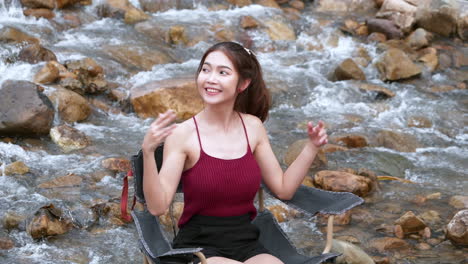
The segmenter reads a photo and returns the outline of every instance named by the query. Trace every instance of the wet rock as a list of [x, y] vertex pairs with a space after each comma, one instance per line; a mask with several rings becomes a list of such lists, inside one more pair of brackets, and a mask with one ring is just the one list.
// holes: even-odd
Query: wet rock
[[330, 141], [334, 142], [338, 142], [344, 144], [346, 147], [351, 148], [360, 148], [368, 146], [368, 140], [365, 136], [357, 134], [348, 134], [346, 135], [340, 135], [334, 136], [330, 138]]
[[427, 118], [423, 116], [412, 116], [408, 118], [407, 123], [408, 127], [427, 128], [433, 127], [432, 126], [432, 122]]
[[25, 7], [32, 8], [39, 8], [54, 9], [55, 7], [55, 1], [57, 0], [20, 0], [21, 4]]
[[418, 61], [423, 62], [426, 67], [432, 72], [436, 70], [439, 62], [438, 61], [437, 51], [435, 48], [430, 47], [419, 51], [420, 55], [418, 59]]
[[385, 35], [387, 39], [400, 39], [403, 37], [403, 33], [392, 21], [385, 19], [369, 19], [365, 21], [367, 26], [369, 34], [370, 33], [381, 33]]
[[250, 0], [227, 0], [227, 2], [233, 5], [240, 7], [247, 6], [252, 4], [252, 1]]
[[456, 33], [460, 3], [457, 1], [430, 0], [423, 2], [419, 7], [416, 16], [416, 22], [418, 26], [432, 32], [439, 34], [443, 36], [448, 37]]
[[312, 177], [311, 177], [307, 175], [307, 176], [304, 177], [304, 179], [301, 184], [306, 186], [315, 188], [315, 186], [314, 186]]
[[432, 34], [421, 28], [418, 28], [407, 37], [406, 40], [409, 46], [416, 50], [419, 49], [429, 46], [433, 36]]
[[38, 188], [58, 188], [67, 187], [78, 186], [82, 184], [83, 179], [79, 176], [73, 174], [69, 174], [69, 175], [58, 177], [50, 181], [45, 182], [38, 185]]
[[286, 18], [292, 21], [299, 20], [301, 18], [301, 14], [300, 11], [294, 8], [285, 7], [280, 9], [284, 10], [283, 11]]
[[126, 66], [148, 71], [151, 70], [154, 65], [165, 64], [173, 62], [172, 58], [165, 53], [164, 52], [146, 47], [131, 46], [125, 45], [115, 45], [113, 46], [106, 46], [104, 49], [105, 53], [117, 61]]
[[410, 31], [413, 25], [416, 21], [416, 15], [417, 7], [413, 1], [397, 0], [385, 0], [382, 5], [379, 11], [376, 15], [376, 17], [381, 18], [385, 18], [390, 20], [399, 28], [406, 32]]
[[437, 211], [431, 210], [429, 210], [419, 215], [420, 219], [425, 223], [426, 223], [431, 226], [436, 225], [441, 223], [441, 219], [440, 215]]
[[37, 18], [42, 18], [51, 19], [55, 17], [55, 13], [49, 9], [43, 8], [39, 8], [35, 9], [26, 9], [22, 12], [26, 16], [33, 16]]
[[78, 94], [70, 90], [59, 87], [49, 95], [50, 102], [51, 101], [58, 111], [61, 119], [66, 122], [71, 123], [77, 122], [85, 120], [90, 116], [91, 112], [91, 106], [85, 98]]
[[360, 248], [357, 246], [347, 242], [335, 239], [333, 239], [332, 244], [332, 252], [343, 254], [336, 258], [336, 263], [339, 264], [374, 264], [373, 259], [368, 255]]
[[289, 4], [294, 8], [298, 10], [303, 10], [305, 7], [305, 5], [303, 1], [295, 0], [292, 1], [291, 0]]
[[337, 80], [341, 81], [342, 80], [365, 80], [366, 78], [364, 73], [355, 62], [351, 59], [346, 59], [336, 68], [334, 74]]
[[454, 217], [450, 221], [447, 226], [447, 230], [446, 237], [454, 245], [460, 246], [464, 246], [464, 247], [468, 246], [468, 209], [464, 209], [456, 213]]
[[369, 242], [370, 246], [376, 249], [381, 253], [383, 253], [390, 250], [396, 250], [404, 248], [409, 248], [410, 246], [407, 242], [402, 239], [398, 238], [388, 237], [384, 237], [380, 238], [374, 239]]
[[53, 122], [54, 112], [53, 106], [49, 99], [40, 92], [38, 91], [38, 87], [36, 84], [25, 81], [17, 81], [7, 80], [2, 85], [0, 92], [0, 135], [42, 135], [48, 133]]
[[92, 205], [93, 212], [94, 210], [99, 217], [99, 218], [107, 221], [109, 224], [117, 226], [121, 226], [126, 224], [123, 220], [121, 216], [121, 210], [120, 203], [110, 201], [108, 202], [100, 203], [93, 206]]
[[421, 243], [416, 244], [416, 249], [421, 250], [430, 250], [432, 247], [428, 244], [423, 242]]
[[23, 43], [24, 42], [31, 44], [38, 44], [40, 40], [36, 38], [27, 34], [20, 30], [12, 27], [4, 27], [0, 29], [0, 41], [5, 42], [13, 42], [19, 44]]
[[95, 211], [90, 208], [85, 208], [81, 207], [77, 209], [74, 209], [71, 213], [71, 214], [73, 218], [73, 224], [78, 227], [83, 229], [87, 229], [91, 227], [96, 224], [99, 218]]
[[442, 195], [440, 192], [435, 192], [437, 193], [432, 193], [426, 196], [427, 199], [430, 200], [440, 200]]
[[373, 32], [367, 37], [367, 41], [370, 42], [375, 42], [382, 43], [388, 40], [385, 34], [378, 32]]
[[103, 67], [99, 65], [96, 61], [91, 58], [83, 58], [85, 59], [78, 60], [74, 60], [68, 61], [65, 63], [65, 67], [70, 71], [76, 74], [78, 76], [80, 72], [84, 72], [88, 75], [92, 77], [95, 77], [99, 75], [104, 73], [104, 71]]
[[28, 234], [33, 238], [36, 239], [64, 234], [73, 228], [70, 220], [64, 216], [60, 209], [56, 208], [51, 203], [50, 205], [42, 207], [37, 211], [32, 219], [29, 223], [27, 229]]
[[396, 150], [402, 152], [415, 152], [416, 148], [420, 147], [420, 146], [417, 140], [414, 136], [407, 134], [403, 134], [392, 131], [382, 131], [377, 134], [377, 142], [380, 146]]
[[90, 142], [87, 136], [82, 132], [74, 128], [67, 125], [63, 125], [52, 128], [50, 131], [50, 135], [53, 141], [65, 152], [70, 152], [70, 151], [82, 149], [88, 146]]
[[359, 84], [359, 89], [364, 91], [368, 91], [372, 93], [375, 93], [375, 99], [386, 99], [391, 98], [395, 96], [395, 93], [389, 89], [378, 85], [366, 83]]
[[294, 209], [278, 204], [277, 205], [273, 205], [267, 206], [266, 207], [273, 215], [279, 223], [288, 221], [299, 216], [300, 212]]
[[14, 212], [10, 211], [8, 212], [6, 212], [3, 217], [3, 228], [9, 231], [15, 229], [19, 229], [21, 224], [25, 221], [26, 217], [18, 214]]
[[103, 160], [101, 163], [102, 167], [103, 167], [112, 171], [117, 172], [126, 172], [130, 170], [131, 168], [131, 164], [130, 160], [123, 158], [110, 158]]
[[388, 264], [393, 263], [391, 262], [389, 257], [373, 256], [372, 257], [372, 258], [375, 264]]
[[457, 196], [452, 196], [449, 201], [449, 204], [453, 207], [459, 209], [463, 209], [468, 208], [468, 196], [467, 196], [455, 195]]
[[125, 12], [124, 17], [124, 22], [128, 24], [135, 24], [149, 19], [151, 17], [143, 11], [139, 9], [135, 8], [132, 8]]
[[[303, 139], [295, 142], [291, 145], [288, 148], [286, 153], [284, 157], [284, 162], [289, 166], [297, 157], [301, 152], [308, 141], [308, 139]], [[326, 165], [328, 162], [325, 153], [322, 148], [320, 148], [311, 166], [311, 168], [317, 168]]]
[[59, 70], [54, 63], [48, 63], [36, 73], [34, 77], [34, 82], [44, 84], [54, 83], [59, 77]]
[[[333, 221], [334, 225], [340, 226], [341, 225], [347, 225], [351, 222], [352, 216], [351, 210], [350, 212], [349, 210], [344, 213], [337, 215], [335, 215]], [[326, 225], [328, 222], [329, 215], [325, 215], [320, 213], [318, 215], [318, 220], [322, 225]]]
[[12, 175], [17, 174], [21, 175], [25, 174], [29, 172], [29, 168], [24, 163], [20, 161], [16, 161], [6, 166], [4, 171], [5, 175]]
[[179, 120], [185, 120], [191, 117], [200, 111], [203, 107], [203, 102], [197, 90], [195, 82], [191, 79], [170, 79], [159, 81], [151, 82], [131, 89], [131, 94], [130, 99], [135, 111], [140, 118], [144, 118], [155, 117], [169, 109], [173, 109], [175, 112]]
[[120, 19], [124, 18], [126, 12], [130, 10], [136, 8], [127, 0], [106, 0], [101, 2], [101, 4], [96, 7], [97, 11], [97, 14], [102, 17], [109, 17], [113, 18]]
[[0, 237], [0, 249], [3, 250], [8, 250], [14, 247], [14, 243], [10, 238], [6, 237]]
[[258, 27], [258, 22], [251, 16], [243, 16], [241, 19], [240, 23], [241, 27], [245, 29], [254, 28]]
[[287, 40], [291, 41], [296, 40], [296, 35], [293, 28], [289, 25], [279, 20], [269, 20], [264, 22], [264, 25], [266, 28], [267, 33], [272, 41]]
[[[275, 8], [280, 9], [280, 7], [278, 3], [274, 0], [255, 0], [254, 3], [255, 4], [271, 8]], [[296, 1], [299, 2], [301, 1]]]
[[459, 50], [456, 50], [453, 52], [454, 64], [455, 67], [460, 68], [468, 66], [468, 47], [464, 47]]
[[[182, 214], [184, 206], [184, 202], [174, 202], [172, 211], [174, 222], [177, 226], [177, 224]], [[162, 225], [166, 227], [166, 230], [172, 230], [173, 223], [171, 217], [170, 210], [168, 209], [163, 215], [159, 216], [159, 219]]]
[[330, 153], [340, 151], [345, 151], [350, 150], [347, 148], [339, 145], [331, 144], [325, 144], [322, 148], [323, 152], [326, 153]]
[[389, 48], [381, 57], [375, 65], [379, 71], [381, 75], [381, 80], [387, 80], [392, 81], [404, 79], [419, 75], [422, 71], [420, 67], [414, 64], [408, 56], [403, 51], [393, 48]]
[[184, 26], [176, 25], [169, 28], [168, 33], [166, 37], [166, 43], [172, 44], [175, 45], [187, 45], [188, 43], [188, 39], [185, 33], [185, 28]]
[[402, 216], [397, 220], [395, 222], [396, 225], [400, 225], [402, 228], [404, 234], [416, 233], [422, 230], [427, 226], [422, 219], [421, 219], [415, 215], [412, 211], [408, 211]]
[[54, 53], [38, 44], [34, 44], [26, 47], [21, 50], [18, 56], [19, 60], [27, 62], [33, 64], [37, 63], [41, 61], [56, 61], [57, 59]]
[[107, 88], [107, 82], [104, 78], [104, 71], [102, 67], [96, 63], [92, 58], [86, 58], [81, 60], [74, 60], [65, 62], [65, 66], [68, 71], [72, 73], [71, 78], [76, 75], [76, 79], [80, 82], [73, 83], [74, 80], [70, 80], [71, 82], [68, 88], [65, 84], [64, 86], [65, 82], [68, 78], [61, 81], [62, 86], [73, 91], [78, 93], [82, 95], [87, 94], [94, 94], [104, 92]]
[[146, 12], [154, 13], [158, 12], [162, 12], [166, 11], [170, 9], [189, 9], [193, 8], [192, 4], [188, 4], [180, 1], [160, 0], [139, 0], [140, 5], [142, 9]]
[[364, 11], [372, 11], [376, 8], [373, 0], [354, 1], [348, 0], [319, 0], [314, 2], [314, 5], [316, 5], [316, 11], [323, 12], [343, 12]]
[[127, 100], [128, 98], [128, 94], [127, 90], [123, 90], [123, 89], [118, 88], [116, 89], [111, 89], [108, 95], [108, 96], [111, 100], [119, 102], [123, 102]]
[[324, 170], [315, 174], [314, 180], [314, 184], [318, 187], [325, 190], [341, 192], [351, 192], [359, 196], [364, 197], [368, 195], [372, 190], [372, 180], [366, 177], [353, 174], [345, 172], [337, 171], [332, 171]]
[[457, 27], [458, 31], [457, 30], [458, 35], [461, 39], [465, 41], [468, 40], [468, 13], [464, 13], [466, 14], [461, 14], [459, 18]]

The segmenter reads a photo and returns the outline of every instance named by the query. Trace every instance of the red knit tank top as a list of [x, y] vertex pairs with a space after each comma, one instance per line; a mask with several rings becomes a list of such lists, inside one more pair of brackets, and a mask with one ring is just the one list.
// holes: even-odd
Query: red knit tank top
[[185, 203], [183, 212], [178, 224], [180, 228], [185, 224], [195, 215], [201, 215], [222, 217], [235, 216], [246, 214], [250, 214], [252, 220], [257, 213], [254, 203], [255, 196], [260, 186], [261, 180], [261, 171], [254, 157], [250, 147], [247, 133], [244, 122], [240, 114], [239, 114], [244, 130], [247, 141], [246, 154], [240, 158], [227, 160], [210, 156], [204, 152], [197, 123], [195, 117], [193, 117], [197, 132], [200, 148], [200, 157], [196, 164], [191, 168], [183, 172], [181, 177]]

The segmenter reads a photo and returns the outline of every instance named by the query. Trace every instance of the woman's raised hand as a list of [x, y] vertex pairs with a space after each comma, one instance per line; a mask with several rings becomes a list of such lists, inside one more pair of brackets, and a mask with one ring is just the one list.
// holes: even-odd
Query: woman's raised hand
[[159, 115], [157, 119], [151, 124], [144, 138], [142, 145], [142, 151], [154, 152], [158, 145], [160, 145], [171, 133], [176, 127], [177, 125], [173, 123], [175, 120], [176, 116], [173, 110], [168, 110], [164, 113]]
[[321, 121], [319, 121], [317, 126], [313, 126], [312, 122], [308, 122], [308, 134], [310, 141], [317, 149], [328, 142], [326, 131], [324, 128], [324, 123]]

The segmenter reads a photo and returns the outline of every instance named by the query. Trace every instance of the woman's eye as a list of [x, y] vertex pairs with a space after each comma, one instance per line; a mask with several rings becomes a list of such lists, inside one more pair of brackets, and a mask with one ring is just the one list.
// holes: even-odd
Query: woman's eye
[[204, 72], [208, 72], [209, 70], [206, 68], [202, 68], [203, 73]]
[[226, 75], [229, 74], [225, 71], [220, 71], [220, 74], [222, 75]]

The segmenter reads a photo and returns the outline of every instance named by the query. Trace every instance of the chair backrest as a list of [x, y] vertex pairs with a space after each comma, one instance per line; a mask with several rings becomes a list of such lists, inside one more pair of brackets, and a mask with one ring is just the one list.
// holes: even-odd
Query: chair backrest
[[[141, 150], [136, 155], [132, 156], [131, 160], [133, 173], [134, 177], [134, 191], [137, 201], [143, 204], [145, 203], [145, 199], [143, 189], [143, 154]], [[154, 153], [157, 167], [158, 171], [160, 170], [162, 165], [163, 159], [163, 145], [159, 145], [156, 149]]]

